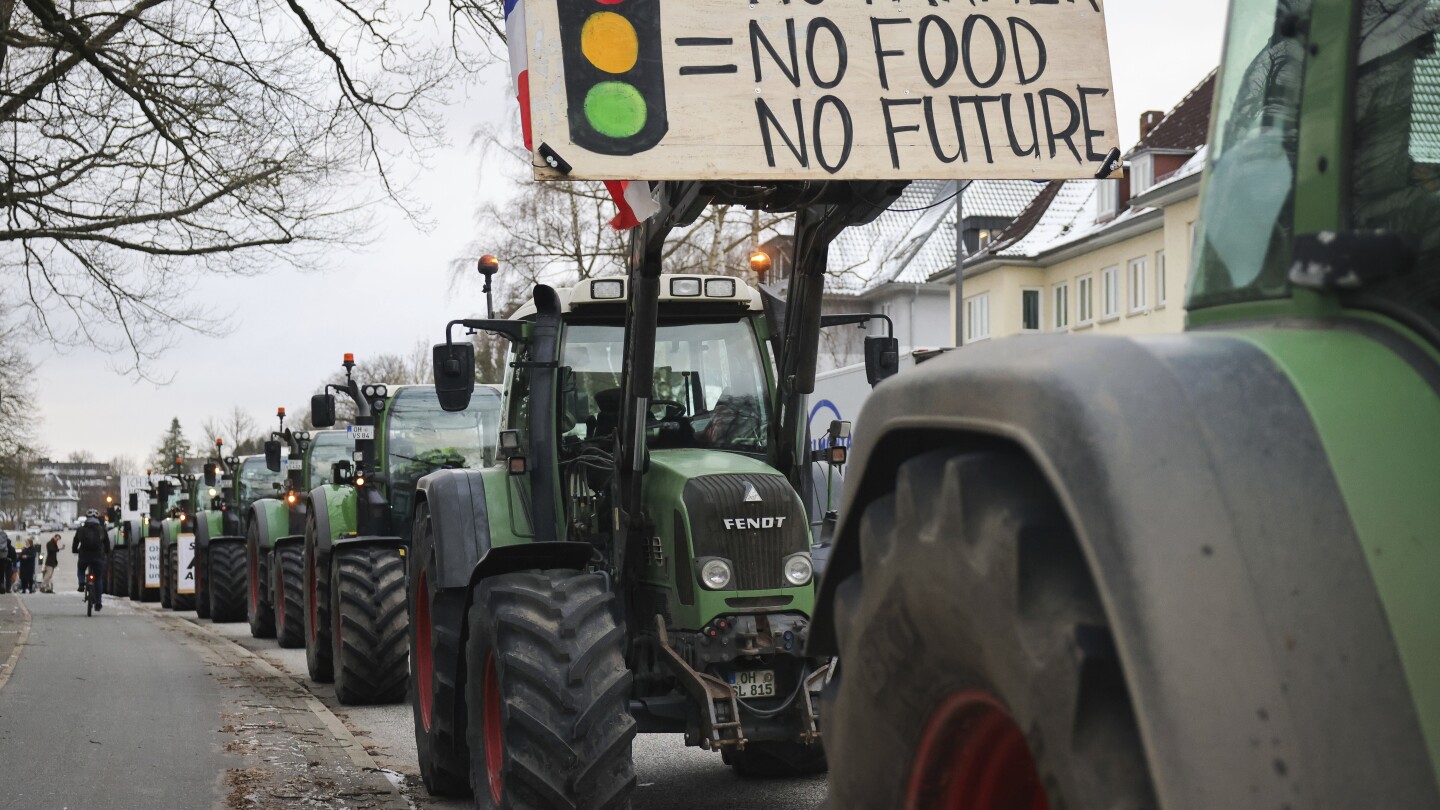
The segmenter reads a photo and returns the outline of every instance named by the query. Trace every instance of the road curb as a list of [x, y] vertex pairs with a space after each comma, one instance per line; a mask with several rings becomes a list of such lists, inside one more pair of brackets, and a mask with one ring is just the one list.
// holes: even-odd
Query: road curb
[[389, 790], [387, 806], [398, 808], [413, 808], [407, 798], [389, 778], [339, 718], [303, 684], [287, 673], [274, 666], [255, 652], [202, 624], [193, 617], [154, 608], [147, 604], [134, 606], [139, 610], [171, 623], [201, 643], [223, 649], [227, 653], [243, 660], [267, 677], [273, 679], [294, 693], [294, 695], [325, 728], [339, 745], [352, 766], [366, 772], [379, 774]]
[[[21, 616], [21, 622], [18, 631], [6, 630], [0, 631], [0, 655], [4, 652], [6, 645], [10, 648], [4, 664], [0, 666], [0, 690], [5, 686], [18, 663], [19, 657], [28, 639], [31, 623], [31, 615], [23, 600], [17, 594], [7, 594], [0, 597], [0, 606], [12, 601]], [[6, 637], [11, 633], [16, 633], [12, 646]], [[5, 612], [4, 608], [0, 607], [0, 616]], [[17, 612], [12, 609], [10, 613]]]

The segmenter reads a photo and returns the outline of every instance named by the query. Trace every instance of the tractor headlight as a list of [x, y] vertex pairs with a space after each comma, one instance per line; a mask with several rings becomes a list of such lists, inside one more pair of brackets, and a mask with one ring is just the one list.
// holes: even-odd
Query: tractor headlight
[[730, 563], [724, 559], [716, 558], [700, 559], [700, 579], [703, 586], [711, 590], [718, 590], [726, 588], [730, 583], [733, 577]]
[[784, 561], [783, 569], [786, 580], [794, 586], [802, 586], [810, 582], [813, 576], [813, 565], [809, 554], [801, 552], [787, 557]]
[[624, 281], [616, 279], [610, 280], [597, 280], [591, 282], [591, 298], [598, 300], [607, 300], [620, 299], [624, 297]]
[[728, 298], [735, 297], [736, 289], [736, 284], [734, 279], [707, 279], [704, 286], [706, 297], [724, 297]]
[[676, 278], [671, 280], [670, 287], [670, 292], [673, 297], [696, 297], [701, 295], [701, 280], [697, 278]]

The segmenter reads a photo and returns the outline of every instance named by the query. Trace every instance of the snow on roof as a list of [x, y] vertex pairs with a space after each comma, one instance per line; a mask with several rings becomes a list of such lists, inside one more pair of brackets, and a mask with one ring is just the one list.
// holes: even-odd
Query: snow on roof
[[[933, 273], [953, 266], [955, 246], [955, 181], [913, 181], [899, 199], [873, 222], [844, 230], [830, 245], [826, 293], [832, 295], [860, 295], [888, 283], [925, 283]], [[961, 204], [966, 217], [1016, 217], [1043, 187], [1030, 181], [1001, 181], [975, 181], [965, 189]]]

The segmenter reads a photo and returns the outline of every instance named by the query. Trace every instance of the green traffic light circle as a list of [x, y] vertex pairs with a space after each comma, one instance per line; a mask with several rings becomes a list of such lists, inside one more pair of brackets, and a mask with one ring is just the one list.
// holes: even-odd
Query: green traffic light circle
[[647, 105], [641, 93], [633, 86], [627, 83], [615, 81], [605, 81], [594, 85], [587, 93], [584, 102], [585, 115], [591, 126], [600, 134], [614, 138], [627, 138], [639, 133], [645, 124], [647, 116]]

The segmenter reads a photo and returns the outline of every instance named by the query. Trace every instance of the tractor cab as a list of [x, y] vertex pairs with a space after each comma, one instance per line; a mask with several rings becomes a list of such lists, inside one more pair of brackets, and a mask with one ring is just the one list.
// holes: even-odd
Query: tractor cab
[[254, 502], [262, 498], [273, 497], [284, 488], [284, 473], [270, 470], [263, 455], [251, 455], [235, 459], [231, 481], [222, 509], [223, 515], [223, 534], [228, 535], [244, 535], [246, 516]]

